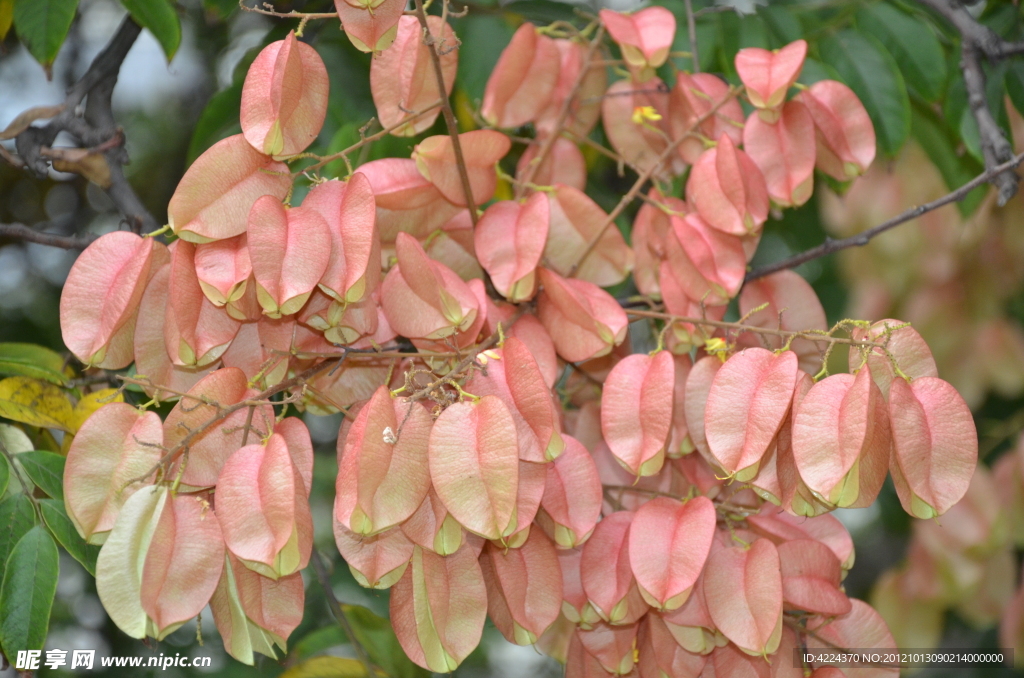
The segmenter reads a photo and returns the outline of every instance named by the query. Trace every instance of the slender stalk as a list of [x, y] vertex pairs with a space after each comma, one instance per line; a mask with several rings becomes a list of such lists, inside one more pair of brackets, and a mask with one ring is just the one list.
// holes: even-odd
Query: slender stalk
[[441, 106], [448, 131], [452, 141], [453, 149], [464, 193], [472, 224], [476, 226], [479, 217], [469, 178], [468, 171], [460, 143], [458, 125], [448, 97], [443, 95], [446, 89], [440, 57], [436, 45], [436, 40], [430, 30], [422, 0], [415, 0], [416, 14], [424, 34], [423, 41], [428, 47], [431, 57], [435, 79], [442, 97]]
[[570, 270], [569, 277], [573, 277], [608, 229], [622, 212], [636, 197], [643, 186], [653, 175], [656, 170], [675, 152], [677, 147], [687, 138], [695, 135], [701, 124], [716, 114], [719, 109], [743, 90], [738, 85], [730, 88], [724, 97], [713, 105], [708, 111], [697, 119], [686, 132], [669, 144], [655, 163], [642, 173], [631, 188], [622, 198], [587, 244], [584, 250]]
[[317, 170], [334, 160], [344, 158], [349, 154], [373, 142], [382, 138], [393, 131], [430, 112], [442, 105], [443, 101], [439, 100], [420, 110], [408, 114], [400, 122], [379, 131], [369, 136], [361, 138], [359, 142], [331, 155], [320, 157], [318, 162], [301, 171], [305, 172]]
[[1005, 163], [992, 167], [957, 189], [933, 201], [913, 207], [886, 221], [859, 234], [838, 240], [828, 238], [820, 245], [777, 262], [753, 269], [746, 274], [746, 282], [783, 270], [794, 268], [804, 263], [845, 249], [867, 245], [871, 239], [897, 226], [910, 221], [926, 213], [966, 198], [970, 192], [988, 182], [995, 176], [1018, 167], [1024, 160], [1024, 154], [1020, 154]]
[[64, 236], [38, 231], [22, 224], [15, 223], [13, 224], [0, 224], [0, 238], [10, 238], [65, 249], [76, 249], [81, 250], [86, 248], [95, 240], [95, 236], [90, 235], [72, 236]]
[[336, 620], [348, 637], [359, 660], [362, 664], [368, 678], [376, 675], [380, 675], [380, 671], [375, 670], [366, 650], [357, 638], [351, 623], [334, 593], [324, 561], [318, 549], [313, 547], [310, 560], [319, 582], [327, 598], [329, 607]]
[[873, 342], [856, 340], [844, 337], [835, 337], [824, 332], [812, 331], [800, 331], [766, 328], [748, 325], [739, 322], [719, 321], [709, 319], [675, 316], [665, 313], [640, 309], [628, 309], [624, 309], [626, 314], [634, 317], [658, 319], [674, 322], [680, 322], [760, 334], [783, 337], [794, 337], [816, 342], [833, 344], [837, 343], [869, 348], [876, 348], [883, 345]]
[[243, 10], [261, 14], [278, 18], [299, 18], [304, 20], [319, 19], [338, 18], [337, 12], [317, 13], [307, 13], [296, 11], [280, 12], [267, 8], [268, 3], [257, 0], [258, 4], [251, 6], [245, 4], [245, 0], [239, 0], [239, 7]]
[[563, 102], [553, 132], [544, 139], [536, 156], [532, 160], [517, 191], [517, 198], [522, 197], [525, 192], [525, 188], [531, 184], [537, 172], [546, 159], [564, 128], [574, 101], [579, 93], [581, 87], [591, 68], [594, 54], [599, 47], [604, 36], [604, 25], [598, 27], [594, 37], [590, 42], [580, 70], [567, 97]]
[[685, 0], [685, 6], [687, 18], [688, 34], [690, 45], [690, 49], [693, 73], [700, 73], [700, 68], [698, 48], [695, 21], [695, 17], [692, 5], [692, 0]]

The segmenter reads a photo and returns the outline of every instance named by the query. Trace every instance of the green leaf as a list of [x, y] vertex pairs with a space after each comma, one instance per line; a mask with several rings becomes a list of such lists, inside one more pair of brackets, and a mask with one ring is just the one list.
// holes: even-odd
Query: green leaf
[[6, 450], [10, 454], [15, 454], [36, 449], [27, 433], [16, 425], [0, 423], [0, 443]]
[[367, 651], [373, 663], [383, 669], [386, 674], [395, 678], [426, 678], [430, 673], [412, 663], [403, 651], [391, 626], [390, 621], [375, 614], [365, 607], [354, 605], [343, 605], [344, 612], [351, 623], [358, 640]]
[[[981, 163], [985, 162], [977, 122], [970, 108], [965, 88], [956, 88], [957, 104], [947, 103], [947, 115], [960, 113], [958, 129], [965, 148]], [[1012, 137], [1005, 102], [1006, 91], [1004, 86], [1006, 69], [1003, 63], [988, 70], [986, 81], [986, 97], [989, 109], [998, 125], [1007, 139]], [[955, 123], [957, 118], [949, 116], [950, 123]], [[951, 100], [954, 88], [951, 88]]]
[[211, 14], [222, 20], [226, 19], [239, 9], [239, 3], [235, 0], [203, 0], [203, 7]]
[[96, 561], [101, 546], [86, 543], [79, 534], [71, 519], [67, 515], [63, 501], [55, 499], [41, 499], [39, 503], [43, 519], [52, 534], [56, 539], [75, 560], [82, 564], [91, 575], [95, 576]]
[[151, 32], [158, 41], [166, 55], [168, 62], [172, 59], [181, 41], [181, 29], [180, 20], [174, 7], [168, 0], [120, 0], [137, 23]]
[[31, 53], [45, 68], [49, 77], [50, 67], [66, 37], [77, 10], [78, 0], [16, 0], [14, 8], [14, 25], [19, 37], [26, 45]]
[[0, 497], [3, 497], [8, 485], [11, 471], [10, 466], [5, 456], [0, 456]]
[[515, 13], [534, 23], [541, 24], [548, 24], [559, 20], [563, 21], [572, 22], [578, 17], [572, 4], [557, 2], [550, 2], [546, 0], [515, 0], [502, 6], [504, 11]]
[[35, 515], [31, 499], [22, 492], [15, 492], [0, 502], [0, 570], [3, 570], [3, 566], [15, 544], [35, 525]]
[[[353, 145], [359, 141], [359, 124], [351, 122], [341, 126], [333, 136], [324, 155], [332, 155]], [[343, 159], [339, 158], [325, 165], [321, 172], [324, 177], [345, 177], [348, 171]], [[359, 152], [351, 153], [349, 159], [354, 168], [358, 159]]]
[[242, 126], [239, 122], [239, 112], [242, 107], [242, 82], [237, 82], [211, 96], [199, 118], [191, 139], [188, 143], [188, 155], [184, 161], [190, 165], [216, 142], [231, 135], [242, 133]]
[[770, 41], [773, 48], [780, 48], [805, 36], [799, 21], [787, 7], [778, 5], [762, 5], [757, 7], [757, 15], [762, 19], [769, 30]]
[[458, 85], [465, 90], [471, 101], [482, 98], [487, 81], [505, 46], [509, 44], [513, 31], [512, 27], [498, 15], [471, 14], [460, 20], [455, 29], [461, 40], [460, 55], [473, 55], [472, 58], [461, 58], [456, 78]]
[[1024, 111], [1024, 63], [1019, 60], [1013, 60], [1007, 64], [1007, 68], [1004, 79], [1006, 91], [1013, 105], [1019, 113]]
[[846, 30], [823, 39], [820, 50], [824, 63], [833, 66], [844, 81], [858, 96], [864, 105], [874, 125], [879, 147], [887, 156], [894, 156], [908, 137], [910, 130], [910, 102], [902, 76], [892, 56], [873, 38], [850, 30]]
[[809, 86], [817, 82], [824, 80], [837, 80], [841, 79], [834, 69], [812, 58], [806, 57], [798, 81], [801, 84]]
[[59, 454], [42, 451], [32, 451], [19, 454], [16, 458], [34, 484], [50, 497], [63, 501], [63, 474], [65, 462], [65, 458]]
[[[708, 71], [717, 70], [718, 58], [719, 29], [717, 20], [714, 16], [698, 18], [695, 23], [696, 36], [701, 70]], [[658, 4], [670, 10], [677, 18], [677, 27], [672, 48], [672, 52], [692, 52], [687, 28], [685, 2], [681, 0], [661, 0]], [[670, 58], [666, 64], [658, 70], [659, 76], [666, 82], [671, 83], [674, 76], [674, 64], [689, 70], [692, 62], [686, 57]]]
[[878, 39], [896, 60], [908, 86], [926, 101], [936, 101], [942, 94], [947, 76], [945, 55], [940, 43], [929, 25], [885, 3], [877, 2], [865, 6], [857, 13], [857, 25], [861, 31]]
[[735, 62], [735, 56], [740, 49], [750, 47], [770, 48], [770, 44], [767, 30], [763, 21], [757, 15], [739, 15], [734, 12], [723, 12], [718, 14], [719, 41], [721, 48], [719, 53], [721, 70], [730, 78], [736, 77]]
[[[430, 673], [413, 664], [407, 657], [399, 644], [388, 620], [377, 615], [365, 607], [353, 605], [343, 605], [344, 612], [354, 628], [358, 640], [366, 650], [372, 663], [384, 670], [391, 678], [426, 678]], [[332, 625], [315, 630], [305, 636], [293, 646], [290, 657], [299, 661], [305, 661], [332, 648], [348, 645], [350, 641], [338, 626]]]
[[291, 667], [280, 674], [279, 678], [362, 678], [368, 674], [360, 661], [356, 659], [330, 656], [317, 656]]
[[4, 611], [0, 626], [0, 643], [6, 656], [14, 658], [19, 650], [41, 649], [45, 641], [59, 573], [59, 558], [56, 545], [47, 531], [41, 526], [37, 525], [27, 532], [18, 542], [11, 553], [0, 591], [0, 608]]
[[[913, 135], [941, 174], [946, 185], [951, 190], [955, 190], [973, 178], [983, 170], [982, 165], [970, 155], [957, 153], [957, 140], [943, 120], [925, 105], [913, 105]], [[972, 192], [957, 206], [963, 215], [967, 216], [975, 210], [984, 198], [987, 188], [983, 185]]]
[[323, 653], [332, 648], [348, 644], [348, 639], [338, 625], [331, 625], [316, 629], [292, 644], [289, 654], [289, 661], [301, 661]]
[[0, 374], [17, 375], [32, 377], [45, 380], [60, 386], [70, 386], [70, 380], [64, 372], [64, 360], [57, 352], [42, 346], [26, 343], [0, 343]]

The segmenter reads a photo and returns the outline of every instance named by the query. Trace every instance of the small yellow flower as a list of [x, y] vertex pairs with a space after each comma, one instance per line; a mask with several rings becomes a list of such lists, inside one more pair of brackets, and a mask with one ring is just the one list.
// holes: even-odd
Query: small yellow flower
[[662, 117], [653, 106], [639, 106], [634, 108], [632, 119], [633, 123], [639, 125], [644, 124], [645, 121], [660, 121]]
[[705, 352], [710, 355], [716, 355], [724, 362], [728, 356], [727, 355], [729, 348], [727, 342], [723, 339], [718, 337], [714, 337], [706, 340], [704, 347]]

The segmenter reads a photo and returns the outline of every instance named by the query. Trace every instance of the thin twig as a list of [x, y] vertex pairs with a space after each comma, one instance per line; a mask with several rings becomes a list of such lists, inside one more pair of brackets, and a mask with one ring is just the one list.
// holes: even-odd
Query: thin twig
[[855, 340], [850, 338], [833, 336], [823, 331], [813, 330], [788, 330], [768, 328], [743, 324], [738, 322], [721, 321], [704, 318], [677, 316], [662, 312], [639, 309], [623, 308], [624, 312], [628, 315], [636, 317], [658, 319], [673, 322], [678, 322], [734, 330], [772, 336], [800, 338], [815, 342], [834, 344], [836, 343], [868, 348], [877, 348], [883, 345], [875, 342]]
[[416, 14], [423, 32], [423, 42], [429, 49], [438, 90], [442, 95], [441, 105], [447, 129], [452, 141], [453, 149], [466, 202], [472, 224], [475, 227], [479, 218], [460, 141], [458, 125], [448, 97], [443, 95], [446, 89], [441, 61], [436, 45], [436, 40], [430, 30], [422, 0], [415, 0]]
[[822, 244], [783, 260], [753, 269], [745, 277], [746, 282], [783, 270], [794, 268], [809, 261], [852, 247], [864, 246], [874, 237], [901, 224], [908, 222], [924, 214], [949, 204], [963, 200], [971, 191], [988, 182], [992, 177], [1017, 167], [1024, 161], [1024, 153], [1008, 161], [987, 170], [951, 193], [928, 203], [911, 208], [891, 219], [861, 233], [847, 238], [837, 240], [828, 238]]
[[14, 455], [11, 454], [2, 440], [0, 440], [0, 455], [6, 459], [9, 466], [9, 473], [17, 477], [19, 483], [22, 487], [24, 494], [31, 502], [38, 519], [42, 521], [42, 517], [37, 499], [33, 496], [32, 489], [26, 483], [21, 473], [16, 467], [14, 459]]
[[[146, 472], [125, 482], [125, 486], [144, 481], [157, 472], [160, 468], [174, 460], [177, 456], [189, 448], [194, 441], [220, 422], [242, 408], [265, 404], [281, 404], [268, 401], [272, 396], [292, 388], [299, 387], [327, 368], [337, 364], [337, 360], [329, 359], [312, 366], [301, 373], [268, 388], [251, 398], [226, 406], [208, 402], [205, 398], [198, 398], [189, 394], [182, 394], [218, 408], [217, 412], [208, 420], [188, 433], [179, 443], [169, 450]], [[119, 375], [119, 379], [127, 383], [140, 383], [136, 378]], [[153, 384], [158, 391], [175, 392]], [[346, 354], [342, 354], [339, 360], [343, 360]]]
[[529, 304], [520, 305], [515, 314], [506, 321], [500, 321], [498, 330], [468, 351], [466, 356], [447, 373], [414, 392], [408, 397], [410, 401], [416, 401], [428, 398], [438, 389], [451, 382], [455, 375], [459, 375], [472, 365], [476, 360], [478, 354], [493, 347], [500, 341], [503, 334], [503, 328], [512, 326], [528, 310]]
[[594, 37], [590, 42], [579, 72], [576, 77], [568, 95], [563, 102], [553, 130], [543, 141], [536, 156], [531, 160], [516, 196], [521, 198], [525, 192], [525, 187], [531, 185], [536, 174], [550, 153], [555, 143], [564, 127], [572, 108], [573, 103], [590, 69], [594, 54], [600, 45], [604, 35], [604, 25], [598, 27]]
[[411, 112], [398, 123], [383, 129], [369, 136], [364, 137], [354, 144], [343, 150], [327, 156], [320, 157], [318, 162], [294, 174], [309, 172], [319, 169], [334, 160], [344, 158], [349, 154], [385, 136], [395, 130], [408, 124], [419, 117], [441, 106], [443, 101], [439, 100], [419, 111]]
[[66, 249], [75, 249], [82, 250], [86, 248], [97, 238], [93, 235], [65, 236], [38, 231], [22, 224], [16, 223], [12, 224], [0, 224], [0, 238], [18, 239], [24, 241]]
[[[991, 62], [1024, 50], [1024, 45], [1005, 42], [993, 31], [976, 20], [958, 0], [919, 0], [920, 3], [934, 10], [951, 23], [961, 37], [961, 68], [970, 109], [978, 127], [979, 139], [986, 168], [990, 169], [1013, 158], [1013, 148], [996, 121], [988, 102], [985, 72], [982, 63], [983, 56]], [[991, 175], [990, 182], [998, 188], [998, 204], [1003, 207], [1016, 193], [1020, 177], [1011, 169]]]
[[692, 5], [692, 0], [685, 0], [685, 6], [687, 17], [688, 34], [690, 43], [690, 49], [693, 73], [700, 73], [700, 66], [694, 13]]
[[334, 617], [348, 637], [358, 658], [366, 673], [367, 678], [378, 675], [373, 666], [366, 650], [357, 638], [352, 625], [348, 619], [331, 586], [328, 573], [322, 557], [316, 547], [313, 547], [310, 559], [319, 582], [327, 598], [329, 606]]
[[[985, 72], [981, 62], [980, 50], [972, 44], [966, 42], [962, 47], [961, 67], [968, 96], [969, 106], [978, 128], [980, 142], [986, 168], [991, 168], [1014, 158], [1013, 148], [995, 119], [988, 102]], [[1020, 177], [1011, 169], [992, 175], [991, 180], [998, 190], [998, 205], [1003, 206], [1015, 195]]]
[[624, 165], [628, 164], [626, 160], [612, 150], [605, 147], [587, 136], [581, 136], [576, 134], [570, 130], [563, 130], [562, 135], [578, 144], [584, 144], [619, 164]]
[[743, 89], [738, 86], [732, 86], [722, 99], [718, 101], [706, 112], [695, 120], [687, 131], [676, 139], [672, 140], [656, 161], [648, 169], [641, 173], [637, 180], [606, 218], [595, 234], [589, 241], [581, 254], [570, 270], [568, 277], [573, 277], [604, 235], [607, 230], [622, 212], [636, 197], [643, 186], [672, 154], [683, 141], [694, 134], [705, 121], [717, 114], [718, 110], [739, 93]]
[[261, 8], [259, 5], [249, 6], [245, 4], [245, 0], [239, 0], [239, 6], [242, 10], [261, 14], [278, 18], [299, 18], [304, 20], [338, 18], [337, 12], [323, 13], [307, 13], [295, 11], [285, 12], [279, 12], [272, 9], [272, 5], [267, 2], [263, 2]]
[[[43, 127], [29, 127], [15, 137], [16, 161], [37, 177], [45, 178], [51, 165], [46, 153], [60, 132], [66, 132], [79, 140], [84, 147], [103, 148], [103, 157], [109, 169], [109, 185], [103, 188], [134, 232], [155, 230], [158, 225], [124, 176], [123, 167], [128, 161], [121, 134], [113, 117], [111, 96], [122, 64], [142, 29], [130, 16], [126, 16], [111, 40], [93, 61], [87, 71], [67, 92], [60, 112]], [[79, 105], [85, 100], [84, 112], [79, 110]], [[116, 143], [108, 144], [116, 136], [120, 140]]]
[[989, 27], [977, 21], [974, 17], [959, 0], [919, 0], [920, 3], [934, 10], [952, 24], [965, 40], [970, 42], [979, 48], [988, 59], [995, 60], [1018, 54], [1024, 52], [1024, 42], [1008, 42], [1003, 39]]

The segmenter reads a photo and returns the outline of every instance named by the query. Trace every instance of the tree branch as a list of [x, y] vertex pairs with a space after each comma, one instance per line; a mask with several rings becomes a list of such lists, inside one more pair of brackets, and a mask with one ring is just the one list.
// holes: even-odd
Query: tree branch
[[1024, 52], [1024, 43], [1006, 41], [988, 27], [978, 22], [958, 0], [917, 0], [922, 4], [930, 8], [947, 20], [961, 35], [965, 42], [970, 42], [980, 49], [986, 57], [991, 60], [998, 59]]
[[954, 191], [933, 201], [909, 209], [885, 222], [856, 235], [847, 238], [836, 240], [828, 238], [820, 245], [778, 262], [750, 270], [745, 277], [746, 282], [783, 270], [794, 268], [804, 263], [845, 249], [867, 245], [870, 240], [880, 234], [929, 212], [949, 204], [963, 200], [971, 191], [988, 182], [994, 177], [1014, 169], [1024, 161], [1024, 153], [984, 172]]
[[671, 142], [662, 153], [656, 162], [640, 175], [628, 192], [626, 193], [604, 221], [595, 234], [588, 242], [584, 250], [570, 270], [568, 277], [574, 277], [579, 268], [594, 249], [605, 233], [619, 215], [636, 197], [643, 186], [666, 161], [673, 155], [680, 144], [689, 137], [695, 134], [702, 124], [716, 114], [721, 107], [737, 95], [743, 89], [738, 86], [732, 86], [720, 100], [714, 103], [709, 110], [695, 120], [687, 131]]
[[[786, 338], [799, 338], [818, 343], [841, 344], [857, 347], [870, 348], [880, 348], [882, 344], [870, 341], [858, 340], [851, 338], [833, 336], [830, 332], [818, 330], [787, 330], [762, 327], [746, 324], [742, 322], [721, 321], [705, 318], [677, 316], [667, 313], [651, 310], [624, 308], [624, 312], [629, 316], [637, 318], [648, 318], [662, 320], [672, 323], [678, 322], [736, 331], [738, 335], [747, 332], [762, 335]], [[837, 325], [832, 331], [843, 328]]]
[[283, 12], [279, 12], [272, 9], [269, 3], [258, 0], [256, 5], [250, 6], [245, 4], [245, 0], [239, 0], [239, 8], [245, 11], [253, 12], [277, 18], [299, 18], [304, 20], [319, 19], [338, 18], [337, 12], [314, 13], [308, 13], [296, 11]]
[[563, 102], [553, 130], [543, 141], [536, 156], [532, 160], [527, 169], [521, 184], [516, 197], [521, 198], [525, 192], [525, 188], [531, 184], [537, 172], [546, 159], [564, 128], [576, 98], [584, 81], [588, 75], [591, 68], [595, 66], [593, 59], [594, 54], [599, 47], [604, 36], [604, 25], [598, 27], [594, 37], [589, 43], [587, 51], [580, 69], [568, 95]]
[[[996, 122], [988, 103], [986, 88], [986, 78], [981, 57], [985, 56], [989, 60], [995, 60], [1023, 50], [1024, 46], [1005, 42], [992, 30], [976, 21], [972, 15], [956, 0], [918, 0], [924, 5], [931, 8], [951, 23], [961, 36], [962, 59], [960, 64], [972, 114], [976, 121], [986, 168], [990, 169], [1013, 158], [1013, 148]], [[1001, 207], [1015, 195], [1020, 178], [1012, 169], [990, 176], [990, 181], [998, 190], [998, 202]]]
[[[318, 162], [296, 173], [315, 171], [337, 159], [346, 159], [349, 154], [389, 134], [393, 131], [406, 125], [442, 105], [442, 101], [438, 100], [432, 104], [418, 111], [408, 113], [401, 121], [368, 136], [364, 136], [356, 143], [338, 152], [326, 156], [318, 157]], [[311, 155], [308, 157], [317, 157]]]
[[[100, 54], [94, 59], [86, 73], [67, 91], [62, 110], [43, 127], [29, 127], [15, 137], [15, 146], [18, 155], [9, 158], [37, 176], [45, 178], [51, 164], [50, 148], [60, 132], [65, 131], [76, 137], [84, 147], [98, 147], [109, 171], [109, 178], [103, 177], [103, 187], [134, 232], [155, 230], [159, 225], [142, 203], [128, 182], [122, 168], [129, 160], [123, 145], [123, 137], [114, 120], [111, 105], [111, 97], [122, 63], [142, 30], [129, 16], [124, 19], [114, 36]], [[86, 103], [83, 111], [77, 110], [84, 99]]]
[[29, 242], [66, 249], [84, 249], [97, 238], [93, 235], [75, 236], [65, 236], [38, 231], [19, 223], [0, 224], [0, 239], [6, 238], [23, 240]]
[[467, 168], [460, 143], [458, 125], [448, 97], [445, 93], [446, 89], [441, 61], [436, 45], [436, 40], [430, 30], [422, 0], [415, 0], [416, 14], [423, 32], [423, 42], [427, 45], [430, 52], [435, 78], [441, 98], [442, 111], [450, 137], [452, 141], [453, 149], [471, 221], [475, 228], [479, 218], [477, 212], [475, 200], [473, 196]]
[[[1012, 147], [995, 120], [988, 103], [986, 88], [986, 78], [980, 56], [981, 50], [974, 45], [965, 43], [962, 47], [961, 67], [968, 96], [969, 105], [978, 127], [981, 146], [986, 168], [991, 168], [1012, 159], [1014, 155]], [[998, 203], [1002, 207], [1015, 195], [1020, 178], [1012, 169], [992, 176], [992, 183], [998, 188]]]
[[362, 665], [368, 678], [379, 674], [374, 669], [366, 650], [357, 638], [351, 623], [334, 593], [324, 561], [315, 545], [312, 550], [310, 561], [320, 584], [327, 598], [329, 607], [336, 620], [348, 637], [358, 658]]
[[685, 6], [687, 18], [688, 35], [690, 43], [690, 48], [692, 67], [693, 73], [700, 73], [699, 55], [696, 32], [695, 19], [694, 13], [692, 5], [692, 0], [685, 0]]

